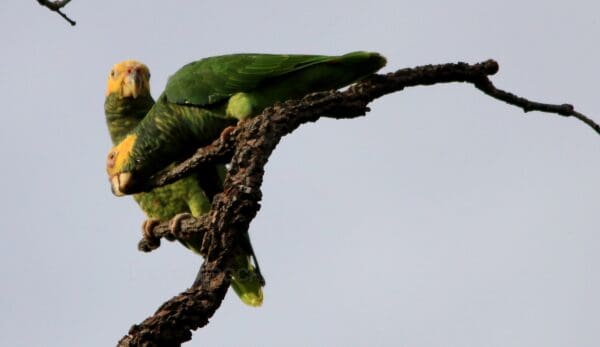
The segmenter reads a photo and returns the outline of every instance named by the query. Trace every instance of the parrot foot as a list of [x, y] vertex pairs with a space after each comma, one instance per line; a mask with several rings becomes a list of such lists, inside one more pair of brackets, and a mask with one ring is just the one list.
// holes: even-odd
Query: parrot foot
[[227, 140], [228, 138], [231, 134], [236, 128], [236, 126], [228, 126], [222, 130], [220, 135], [220, 139], [223, 141]]
[[187, 219], [194, 218], [192, 214], [188, 213], [179, 213], [173, 217], [169, 223], [169, 228], [171, 232], [174, 237], [179, 238], [181, 231], [181, 225], [182, 221]]
[[138, 249], [145, 252], [149, 252], [159, 247], [160, 245], [160, 239], [154, 234], [153, 230], [160, 222], [160, 220], [153, 218], [149, 218], [143, 222], [142, 227], [142, 234], [143, 238], [138, 245]]

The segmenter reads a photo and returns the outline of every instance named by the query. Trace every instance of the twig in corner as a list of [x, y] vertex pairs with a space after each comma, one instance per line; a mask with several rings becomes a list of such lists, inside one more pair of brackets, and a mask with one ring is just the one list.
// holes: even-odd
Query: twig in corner
[[68, 4], [71, 0], [60, 0], [56, 1], [42, 0], [37, 0], [39, 4], [45, 7], [46, 7], [52, 11], [56, 12], [68, 22], [73, 26], [75, 26], [76, 22], [68, 17], [66, 14], [61, 11], [62, 8]]

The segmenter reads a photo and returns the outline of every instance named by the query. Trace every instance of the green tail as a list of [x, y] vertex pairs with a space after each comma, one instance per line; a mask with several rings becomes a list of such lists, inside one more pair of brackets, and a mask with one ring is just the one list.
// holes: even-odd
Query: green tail
[[266, 86], [257, 90], [253, 93], [256, 99], [261, 112], [264, 107], [271, 105], [275, 102], [295, 98], [299, 98], [309, 93], [342, 88], [375, 72], [385, 65], [386, 59], [377, 53], [363, 52], [353, 52], [342, 56], [334, 57], [324, 61], [274, 79]]
[[[372, 52], [356, 51], [341, 56], [336, 59], [333, 59], [328, 63], [333, 66], [327, 71], [333, 75], [331, 76], [326, 76], [332, 80], [330, 89], [336, 89], [355, 82], [363, 78], [376, 72], [386, 65], [386, 59], [378, 53]], [[335, 78], [337, 74], [337, 79]]]
[[264, 286], [264, 281], [260, 273], [259, 269], [251, 264], [250, 257], [246, 255], [237, 255], [234, 260], [234, 266], [235, 270], [232, 274], [231, 282], [231, 286], [241, 300], [247, 305], [255, 307], [261, 306], [263, 301], [263, 295], [262, 286]]
[[[249, 236], [246, 232], [241, 251], [233, 258], [232, 269], [230, 272], [231, 278], [231, 286], [240, 299], [247, 305], [255, 307], [261, 306], [263, 301], [263, 294], [262, 287], [266, 284], [260, 270], [259, 265], [251, 245]], [[201, 253], [197, 246], [201, 244], [202, 240], [197, 237], [187, 242], [180, 241], [184, 246], [199, 254]], [[192, 286], [198, 286], [202, 280], [202, 269], [200, 269]]]
[[315, 56], [316, 61], [294, 71], [275, 77], [269, 78], [259, 87], [251, 91], [237, 93], [230, 98], [226, 112], [230, 116], [241, 119], [258, 114], [265, 108], [275, 103], [291, 99], [298, 99], [310, 93], [338, 89], [346, 86], [374, 73], [386, 64], [386, 59], [377, 53], [360, 51], [340, 56]]

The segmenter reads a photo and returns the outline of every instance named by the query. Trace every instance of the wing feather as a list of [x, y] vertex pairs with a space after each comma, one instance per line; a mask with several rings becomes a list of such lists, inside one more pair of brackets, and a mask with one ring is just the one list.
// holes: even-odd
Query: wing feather
[[204, 106], [214, 104], [228, 98], [232, 95], [239, 92], [247, 92], [257, 88], [268, 80], [280, 76], [302, 69], [315, 64], [337, 59], [338, 57], [315, 55], [282, 55], [260, 54], [234, 54], [207, 58], [187, 64], [169, 78], [165, 91], [166, 96], [169, 102], [187, 105]]

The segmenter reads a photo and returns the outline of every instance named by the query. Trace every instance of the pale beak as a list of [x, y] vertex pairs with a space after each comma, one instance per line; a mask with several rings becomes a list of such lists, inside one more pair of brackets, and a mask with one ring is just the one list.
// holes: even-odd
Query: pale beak
[[132, 180], [131, 181], [132, 174], [129, 172], [122, 173], [116, 174], [110, 178], [111, 189], [113, 194], [117, 196], [123, 196], [127, 194], [127, 187], [131, 184]]
[[136, 98], [140, 94], [142, 87], [142, 77], [137, 69], [133, 69], [124, 79], [125, 86], [124, 87], [124, 94], [131, 97]]

